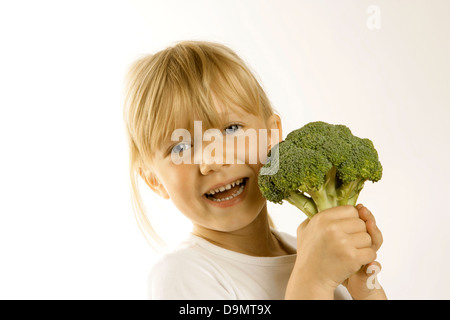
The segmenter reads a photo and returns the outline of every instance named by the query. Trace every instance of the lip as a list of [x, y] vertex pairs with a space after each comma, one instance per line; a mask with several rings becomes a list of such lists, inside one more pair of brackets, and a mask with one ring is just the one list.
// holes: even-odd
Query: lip
[[203, 194], [204, 195], [209, 191], [215, 189], [217, 189], [221, 187], [231, 183], [240, 179], [249, 179], [246, 177], [240, 177], [232, 179], [231, 179], [225, 182], [220, 183], [213, 186], [206, 190]]
[[[246, 177], [241, 179], [245, 179], [245, 186], [241, 194], [236, 197], [229, 200], [222, 201], [218, 202], [208, 199], [204, 193], [203, 196], [202, 196], [207, 203], [213, 206], [221, 208], [224, 208], [233, 206], [243, 201], [247, 193], [247, 191], [249, 183], [249, 178]], [[242, 178], [236, 178], [238, 179], [231, 180], [225, 184], [227, 184]], [[224, 185], [224, 184], [220, 184], [216, 186], [213, 188], [219, 187]]]

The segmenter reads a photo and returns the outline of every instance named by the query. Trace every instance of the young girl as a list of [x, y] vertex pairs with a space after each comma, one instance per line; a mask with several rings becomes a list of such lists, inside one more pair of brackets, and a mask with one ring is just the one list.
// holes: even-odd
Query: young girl
[[[164, 256], [154, 266], [149, 278], [149, 297], [153, 299], [329, 299], [337, 298], [372, 299], [385, 299], [384, 291], [373, 287], [367, 267], [381, 267], [374, 259], [383, 239], [372, 215], [363, 205], [338, 207], [324, 211], [299, 225], [296, 239], [273, 228], [267, 209], [267, 205], [258, 188], [257, 179], [264, 158], [251, 161], [253, 154], [266, 154], [274, 144], [282, 139], [280, 117], [276, 115], [260, 85], [241, 59], [230, 49], [220, 44], [197, 41], [185, 41], [152, 55], [145, 56], [134, 63], [129, 72], [124, 113], [130, 148], [130, 173], [138, 221], [141, 227], [155, 241], [159, 240], [145, 214], [137, 185], [140, 178], [155, 192], [164, 198], [171, 199], [180, 212], [190, 219], [193, 225], [192, 233], [176, 250]], [[249, 138], [239, 147], [231, 142], [249, 132], [256, 134], [257, 144]], [[214, 128], [221, 135], [206, 139], [204, 134]], [[224, 147], [207, 152], [216, 139]]]

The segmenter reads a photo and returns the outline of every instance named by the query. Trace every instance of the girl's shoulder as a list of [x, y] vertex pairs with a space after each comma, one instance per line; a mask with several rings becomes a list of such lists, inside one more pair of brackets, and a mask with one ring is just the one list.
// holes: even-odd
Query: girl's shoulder
[[212, 259], [199, 248], [196, 244], [195, 239], [189, 238], [179, 245], [176, 249], [161, 256], [152, 267], [148, 279], [148, 294], [150, 299], [233, 299], [234, 296], [233, 291], [228, 285], [229, 279], [217, 267]]
[[177, 247], [161, 255], [152, 266], [152, 273], [162, 271], [167, 272], [178, 271], [183, 272], [182, 271], [187, 269], [187, 267], [192, 267], [198, 265], [198, 261], [204, 259], [196, 247], [195, 237], [194, 239], [190, 234], [185, 240], [180, 243]]

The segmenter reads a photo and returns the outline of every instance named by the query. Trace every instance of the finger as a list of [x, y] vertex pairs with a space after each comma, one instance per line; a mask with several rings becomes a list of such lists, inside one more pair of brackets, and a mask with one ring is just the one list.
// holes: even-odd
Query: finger
[[372, 240], [372, 248], [377, 251], [381, 246], [383, 242], [383, 237], [381, 232], [374, 221], [373, 220], [369, 220], [366, 224], [368, 234], [371, 236]]
[[351, 242], [355, 247], [357, 249], [368, 248], [372, 248], [372, 239], [370, 235], [366, 232], [358, 232], [360, 233], [356, 233], [349, 235], [349, 238]]
[[321, 212], [320, 211], [320, 215], [325, 215], [330, 216], [335, 219], [345, 219], [350, 218], [359, 217], [359, 214], [357, 209], [353, 206], [349, 205], [344, 205], [346, 206], [339, 206], [327, 209]]
[[349, 234], [361, 232], [365, 232], [367, 231], [365, 222], [359, 218], [348, 218], [346, 219], [342, 219], [337, 222], [342, 230], [346, 233]]
[[366, 222], [366, 226], [368, 232], [372, 238], [373, 248], [377, 251], [381, 246], [383, 242], [383, 239], [381, 231], [377, 227], [374, 215], [372, 214], [370, 210], [369, 210], [361, 204], [358, 204], [357, 206], [359, 217]]
[[374, 216], [369, 209], [365, 207], [361, 204], [359, 204], [356, 208], [358, 211], [359, 216], [362, 220], [367, 222], [367, 221], [371, 220], [375, 221], [375, 217]]
[[356, 250], [358, 257], [359, 261], [357, 262], [361, 265], [366, 265], [370, 263], [375, 261], [376, 257], [377, 256], [376, 251], [371, 248], [362, 248], [360, 249], [356, 249], [357, 251]]

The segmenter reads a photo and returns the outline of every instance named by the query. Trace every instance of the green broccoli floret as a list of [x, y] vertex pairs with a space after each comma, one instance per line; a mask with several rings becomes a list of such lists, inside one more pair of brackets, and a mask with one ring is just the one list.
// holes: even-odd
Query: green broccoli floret
[[279, 152], [269, 152], [269, 162], [263, 167], [268, 168], [275, 164], [278, 170], [275, 174], [267, 175], [259, 174], [258, 184], [263, 196], [269, 201], [280, 204], [285, 200], [299, 208], [310, 218], [319, 212], [329, 208], [341, 205], [355, 205], [366, 180], [375, 182], [381, 179], [382, 173], [382, 166], [378, 159], [378, 153], [369, 139], [362, 139], [354, 136], [346, 126], [340, 125], [333, 125], [323, 122], [312, 122], [299, 129], [293, 131], [288, 134], [285, 140], [273, 147]]

